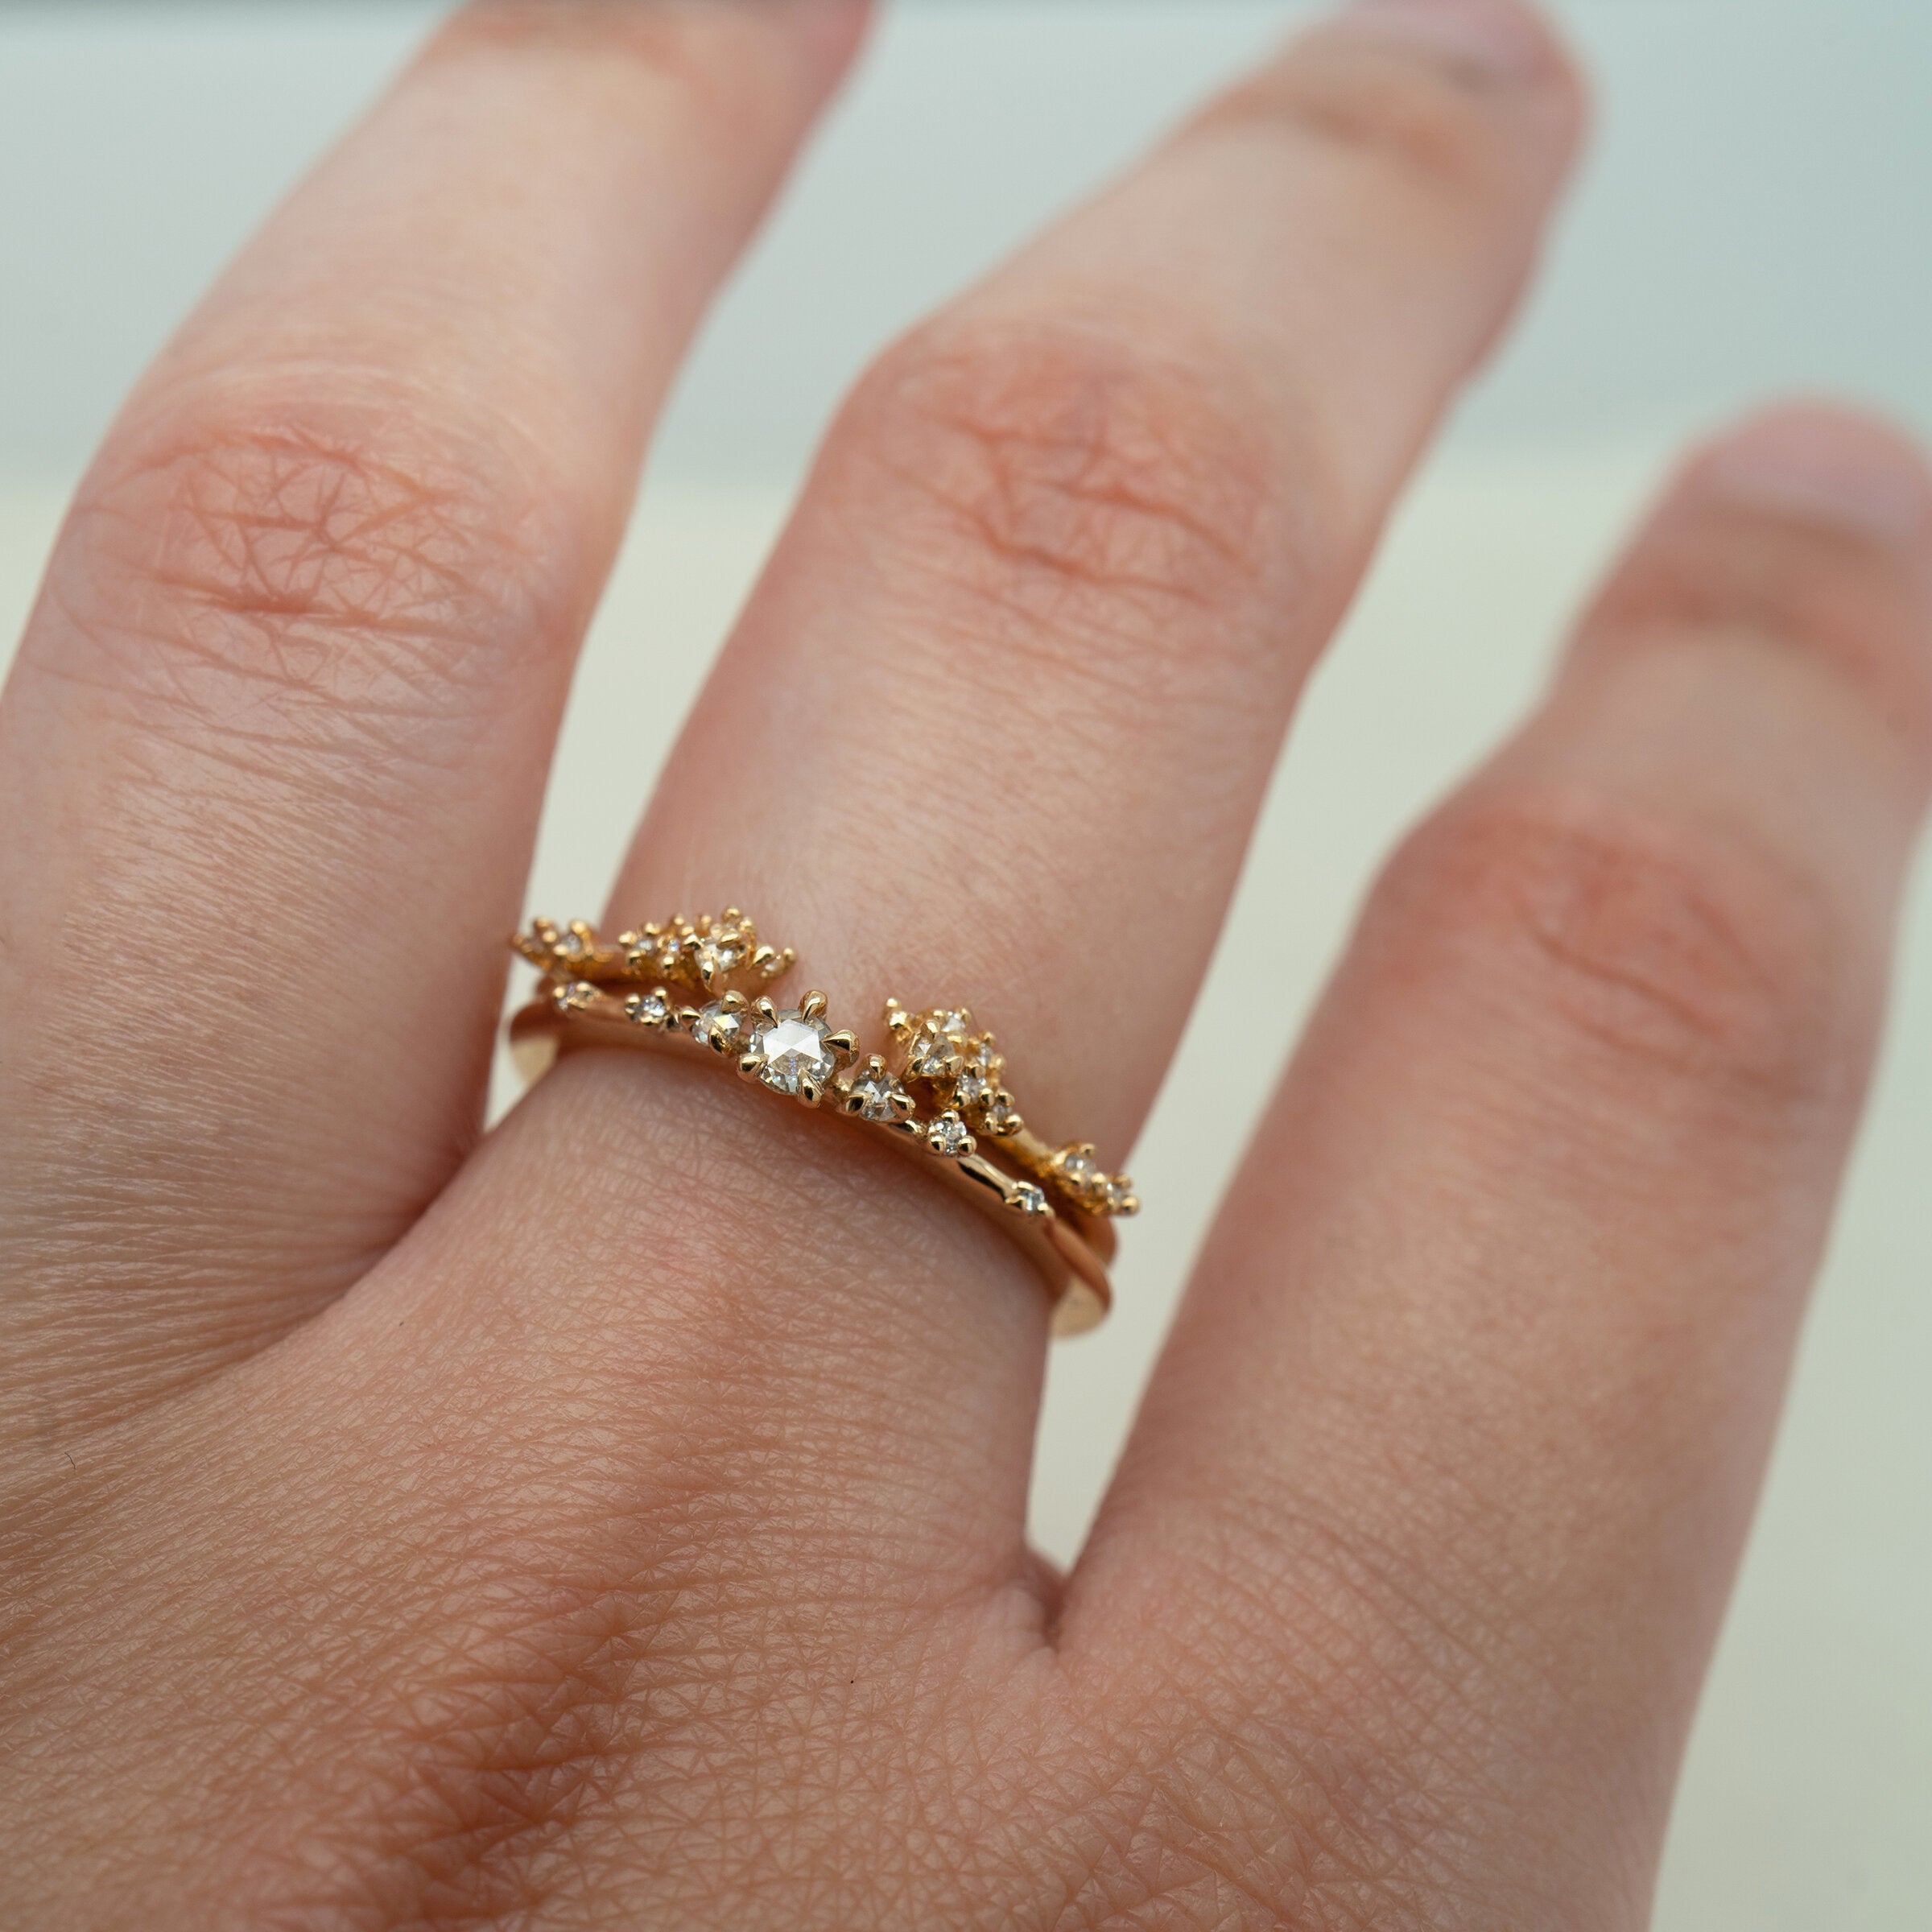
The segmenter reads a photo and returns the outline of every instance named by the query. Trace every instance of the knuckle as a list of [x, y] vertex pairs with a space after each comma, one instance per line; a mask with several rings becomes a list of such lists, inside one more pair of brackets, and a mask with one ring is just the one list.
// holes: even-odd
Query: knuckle
[[1810, 1099], [1833, 1084], [1849, 1061], [1843, 1041], [1837, 925], [1824, 893], [1742, 838], [1661, 818], [1590, 795], [1473, 795], [1425, 828], [1397, 860], [1386, 889], [1456, 984], [1476, 976], [1485, 993], [1622, 1062], [1636, 1061], [1646, 1077], [1672, 1071], [1758, 1103], [1768, 1098]]
[[434, 44], [437, 52], [458, 51], [474, 47], [506, 48], [520, 53], [555, 45], [580, 43], [605, 55], [634, 54], [650, 64], [677, 70], [690, 58], [693, 43], [701, 39], [704, 23], [683, 8], [610, 8], [600, 0], [481, 0], [460, 10], [444, 25]]
[[1143, 329], [1063, 316], [1043, 319], [952, 318], [923, 328], [890, 352], [860, 388], [845, 428], [846, 446], [889, 477], [900, 555], [970, 594], [1084, 641], [1097, 634], [1113, 643], [1168, 640], [1176, 618], [1205, 613], [1216, 632], [1239, 634], [1244, 614], [1297, 547], [1278, 493], [1278, 431], [1236, 360], [1211, 342], [1157, 322]]
[[77, 501], [50, 581], [71, 628], [61, 670], [105, 683], [196, 730], [324, 751], [412, 738], [432, 724], [462, 725], [502, 658], [563, 621], [570, 597], [570, 524], [523, 464], [507, 458], [501, 429], [472, 439], [415, 426], [401, 407], [333, 408], [280, 395], [208, 405], [191, 400], [138, 429], [104, 461]]
[[1586, 648], [1727, 633], [1805, 654], [1862, 696], [1877, 714], [1922, 747], [1932, 742], [1932, 654], [1926, 650], [1927, 598], [1922, 570], [1901, 548], [1831, 522], [1719, 499], [1703, 502], [1657, 526], [1608, 589], [1589, 621]]
[[[769, 63], [759, 60], [762, 37], [756, 32], [755, 14], [735, 20], [731, 10], [700, 7], [609, 6], [603, 0], [485, 0], [459, 10], [440, 29], [428, 50], [432, 59], [499, 53], [526, 61], [534, 56], [558, 53], [595, 64], [601, 80], [641, 81], [658, 93], [667, 88], [720, 112], [743, 112], [746, 88], [756, 85]], [[596, 95], [586, 95], [586, 107], [595, 105]]]
[[1359, 161], [1387, 168], [1426, 190], [1459, 198], [1488, 198], [1510, 176], [1518, 144], [1509, 119], [1499, 113], [1497, 86], [1464, 64], [1418, 45], [1359, 31], [1330, 31], [1313, 35], [1292, 56], [1233, 89], [1212, 106], [1197, 125], [1208, 128], [1255, 126], [1285, 129]]

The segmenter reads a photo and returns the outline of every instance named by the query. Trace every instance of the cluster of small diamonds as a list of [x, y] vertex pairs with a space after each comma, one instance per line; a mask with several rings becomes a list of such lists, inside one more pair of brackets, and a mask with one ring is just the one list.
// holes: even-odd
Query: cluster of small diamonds
[[761, 985], [775, 980], [796, 961], [794, 952], [760, 943], [754, 923], [734, 907], [718, 916], [704, 915], [694, 921], [682, 918], [622, 933], [611, 944], [601, 943], [594, 927], [580, 920], [563, 927], [539, 917], [512, 942], [518, 953], [550, 978], [568, 977], [596, 985], [651, 980], [707, 993], [742, 980]]
[[[1011, 1146], [1026, 1136], [1026, 1124], [1004, 1082], [1006, 1064], [990, 1031], [976, 1031], [972, 1015], [964, 1009], [935, 1009], [913, 1014], [893, 1001], [887, 1003], [886, 1022], [900, 1048], [904, 1079], [931, 1088], [949, 1109], [947, 1117]], [[1131, 1216], [1141, 1207], [1129, 1178], [1104, 1170], [1091, 1144], [1075, 1143], [1049, 1152], [1043, 1172], [1059, 1192], [1088, 1214]]]

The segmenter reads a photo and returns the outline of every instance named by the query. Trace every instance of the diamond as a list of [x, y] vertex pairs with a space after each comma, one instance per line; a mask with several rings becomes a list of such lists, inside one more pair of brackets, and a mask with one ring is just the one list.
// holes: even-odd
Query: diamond
[[799, 1011], [784, 1011], [764, 1026], [752, 1042], [751, 1051], [762, 1059], [758, 1077], [774, 1090], [796, 1096], [807, 1083], [821, 1087], [829, 1084], [836, 1071], [836, 1058], [826, 1037], [828, 1030], [821, 1023], [807, 1018]]
[[1049, 1203], [1043, 1190], [1032, 1182], [1022, 1182], [1015, 1187], [1011, 1195], [1009, 1204], [1013, 1210], [1030, 1217], [1038, 1217], [1049, 1211]]
[[745, 948], [735, 936], [713, 935], [700, 939], [695, 949], [695, 961], [701, 976], [708, 983], [712, 979], [731, 976], [743, 964], [745, 956]]
[[560, 982], [553, 989], [551, 996], [553, 1005], [558, 1011], [565, 1014], [586, 1010], [597, 996], [597, 988], [587, 981]]
[[947, 1158], [960, 1158], [972, 1152], [975, 1146], [973, 1137], [958, 1115], [949, 1113], [942, 1115], [931, 1122], [927, 1129], [927, 1143], [935, 1154]]
[[955, 1105], [962, 1109], [971, 1109], [980, 1105], [988, 1096], [989, 1087], [984, 1072], [977, 1068], [970, 1067], [960, 1075], [955, 1084], [952, 1096]]
[[721, 1002], [713, 1002], [700, 1010], [692, 1026], [692, 1038], [724, 1055], [741, 1051], [746, 1042], [749, 1016], [742, 1009], [728, 1008]]
[[1138, 1203], [1134, 1199], [1131, 1179], [1125, 1176], [1109, 1178], [1104, 1187], [1104, 1203], [1106, 1211], [1109, 1215], [1128, 1216], [1137, 1211]]
[[671, 1016], [671, 1005], [661, 990], [647, 993], [631, 995], [625, 1002], [626, 1016], [634, 1023], [647, 1027], [661, 1029], [667, 1026]]
[[1104, 1180], [1097, 1160], [1092, 1152], [1085, 1150], [1076, 1150], [1063, 1155], [1058, 1164], [1061, 1174], [1071, 1187], [1084, 1191], [1094, 1187]]
[[906, 1111], [906, 1096], [898, 1081], [887, 1071], [869, 1071], [853, 1078], [846, 1088], [849, 1110], [862, 1119], [877, 1123], [891, 1124]]
[[993, 1095], [981, 1110], [981, 1125], [985, 1131], [997, 1137], [1008, 1137], [1021, 1131], [1023, 1123], [1009, 1096], [1000, 1092]]
[[994, 1035], [985, 1034], [972, 1038], [964, 1042], [962, 1051], [966, 1063], [986, 1072], [990, 1077], [1003, 1067], [1004, 1062], [997, 1053]]
[[952, 1042], [941, 1035], [923, 1038], [915, 1045], [908, 1063], [908, 1071], [915, 1077], [941, 1081], [949, 1076], [957, 1064], [957, 1051]]

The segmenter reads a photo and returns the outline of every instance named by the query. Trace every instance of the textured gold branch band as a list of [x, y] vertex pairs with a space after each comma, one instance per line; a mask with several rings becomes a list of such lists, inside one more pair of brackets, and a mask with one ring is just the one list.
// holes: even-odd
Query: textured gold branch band
[[892, 1141], [989, 1212], [1038, 1265], [1054, 1298], [1055, 1334], [1078, 1334], [1098, 1324], [1111, 1305], [1112, 1219], [1139, 1210], [1129, 1178], [1105, 1171], [1088, 1143], [1051, 1144], [1030, 1129], [1005, 1083], [1006, 1063], [990, 1033], [978, 1030], [967, 1009], [942, 1008], [913, 1012], [890, 1000], [884, 1013], [889, 1051], [865, 1055], [855, 1032], [831, 1024], [826, 995], [814, 990], [786, 1007], [762, 993], [791, 970], [796, 956], [761, 942], [753, 921], [733, 908], [719, 915], [646, 926], [606, 943], [583, 921], [561, 927], [539, 919], [513, 945], [543, 975], [535, 998], [512, 1019], [511, 1043], [526, 1078], [538, 1077], [566, 1042], [668, 1050], [729, 1059], [743, 1078], [807, 1107], [835, 1111]]

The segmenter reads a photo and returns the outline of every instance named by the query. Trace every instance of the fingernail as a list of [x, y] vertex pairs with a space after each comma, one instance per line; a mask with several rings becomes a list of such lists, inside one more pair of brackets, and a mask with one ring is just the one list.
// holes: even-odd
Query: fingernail
[[1707, 452], [1693, 472], [1692, 486], [1769, 513], [1838, 526], [1889, 543], [1920, 539], [1932, 531], [1932, 488], [1921, 459], [1900, 435], [1875, 422], [1833, 410], [1801, 409], [1780, 412], [1757, 421]]
[[1517, 0], [1352, 0], [1337, 18], [1353, 27], [1414, 43], [1450, 56], [1485, 76], [1513, 80], [1533, 77], [1547, 69], [1552, 59], [1549, 36], [1534, 14]]

